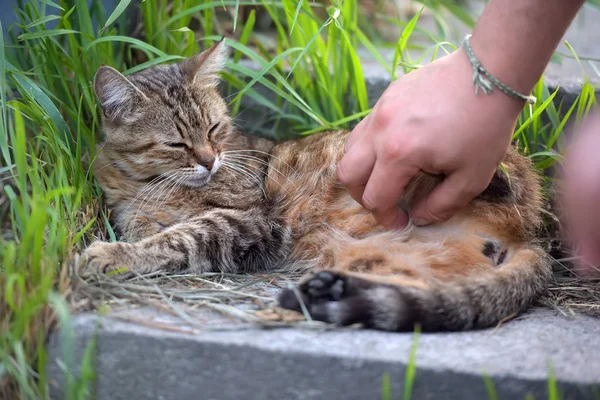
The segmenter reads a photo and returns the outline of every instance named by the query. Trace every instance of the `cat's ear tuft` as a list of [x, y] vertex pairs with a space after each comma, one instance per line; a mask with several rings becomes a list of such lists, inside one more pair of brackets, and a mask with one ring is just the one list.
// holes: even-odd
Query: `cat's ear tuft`
[[129, 118], [134, 112], [136, 107], [148, 99], [146, 95], [124, 76], [112, 67], [102, 66], [97, 70], [94, 80], [94, 90], [102, 108], [105, 117], [112, 121]]
[[227, 57], [227, 50], [224, 37], [220, 41], [207, 50], [184, 61], [180, 65], [181, 71], [189, 83], [199, 85], [205, 87], [213, 87], [218, 85], [219, 81], [219, 73], [224, 67]]

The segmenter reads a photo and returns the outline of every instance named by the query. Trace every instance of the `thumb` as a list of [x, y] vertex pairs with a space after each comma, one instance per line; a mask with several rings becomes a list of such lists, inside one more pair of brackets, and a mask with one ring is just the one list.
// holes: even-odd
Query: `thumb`
[[414, 224], [418, 226], [423, 226], [432, 223], [445, 221], [452, 217], [454, 214], [467, 205], [471, 200], [482, 192], [486, 188], [489, 181], [481, 185], [473, 184], [473, 177], [466, 173], [456, 173], [447, 176], [441, 183], [437, 185], [431, 193], [417, 202], [413, 207], [411, 213], [411, 218]]

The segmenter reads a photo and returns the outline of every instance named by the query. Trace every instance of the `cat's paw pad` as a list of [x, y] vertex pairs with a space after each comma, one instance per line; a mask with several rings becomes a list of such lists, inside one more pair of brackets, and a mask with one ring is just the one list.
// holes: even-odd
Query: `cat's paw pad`
[[300, 284], [300, 290], [302, 293], [307, 295], [310, 301], [339, 301], [346, 292], [348, 283], [344, 276], [334, 271], [321, 271], [314, 274], [311, 278]]
[[126, 243], [111, 243], [98, 241], [93, 243], [84, 251], [79, 260], [79, 269], [83, 276], [98, 274], [117, 276], [121, 278], [127, 276], [132, 266], [132, 260], [130, 256], [130, 244]]
[[344, 297], [348, 295], [350, 287], [349, 278], [342, 274], [336, 271], [324, 270], [325, 271], [314, 272], [300, 282], [296, 289], [285, 289], [280, 295], [278, 300], [281, 307], [287, 309], [293, 310], [301, 312], [304, 305], [311, 315], [316, 316], [316, 319], [320, 319], [316, 311], [319, 305], [341, 301]]

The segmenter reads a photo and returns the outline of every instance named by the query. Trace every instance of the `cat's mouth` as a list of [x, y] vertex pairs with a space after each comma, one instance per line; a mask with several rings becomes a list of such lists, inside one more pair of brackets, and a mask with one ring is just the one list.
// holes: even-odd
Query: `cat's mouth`
[[189, 187], [196, 188], [206, 185], [210, 181], [212, 176], [216, 173], [219, 168], [221, 164], [219, 159], [217, 158], [209, 171], [205, 166], [198, 165], [194, 168], [187, 171], [188, 175], [186, 179], [184, 184]]
[[186, 186], [193, 188], [197, 188], [201, 187], [205, 185], [209, 182], [211, 178], [210, 174], [207, 175], [203, 177], [195, 176], [189, 176], [186, 180], [184, 184]]

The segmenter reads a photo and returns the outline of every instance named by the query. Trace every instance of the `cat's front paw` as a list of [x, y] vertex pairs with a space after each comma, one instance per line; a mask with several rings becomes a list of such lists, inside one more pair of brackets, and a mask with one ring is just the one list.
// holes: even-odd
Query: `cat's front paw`
[[103, 274], [113, 276], [120, 278], [130, 277], [133, 270], [133, 245], [129, 243], [118, 242], [114, 243], [102, 242], [98, 241], [93, 243], [84, 251], [80, 258], [79, 269], [84, 276], [99, 274]]

